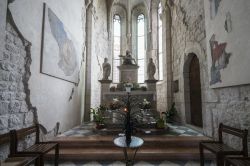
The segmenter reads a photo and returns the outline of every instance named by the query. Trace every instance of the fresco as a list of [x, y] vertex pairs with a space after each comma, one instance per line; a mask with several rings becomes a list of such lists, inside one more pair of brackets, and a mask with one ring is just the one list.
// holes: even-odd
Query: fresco
[[78, 52], [79, 48], [77, 46], [77, 42], [75, 41], [73, 36], [65, 26], [64, 24], [54, 12], [45, 4], [44, 5], [43, 31], [42, 53], [41, 72], [48, 75], [61, 79], [71, 82], [78, 83], [78, 62], [79, 62], [78, 58], [80, 57]]
[[210, 18], [212, 19], [217, 15], [218, 11], [218, 10], [220, 3], [222, 0], [209, 0], [210, 2]]
[[221, 77], [220, 69], [221, 70], [227, 68], [228, 64], [229, 64], [229, 60], [231, 56], [231, 53], [227, 53], [225, 49], [226, 49], [227, 43], [220, 43], [215, 39], [215, 35], [213, 34], [209, 41], [211, 52], [211, 56], [212, 62], [210, 70], [211, 77], [210, 84], [211, 85], [222, 82]]

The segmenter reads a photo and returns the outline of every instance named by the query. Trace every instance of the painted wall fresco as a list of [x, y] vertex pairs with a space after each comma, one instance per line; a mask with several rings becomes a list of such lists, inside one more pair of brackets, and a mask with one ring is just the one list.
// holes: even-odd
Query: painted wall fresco
[[[44, 3], [44, 8], [43, 29], [42, 56], [41, 72], [48, 75], [61, 79], [71, 82], [77, 83], [78, 81], [79, 62], [78, 58], [80, 57], [80, 53], [76, 51], [80, 50], [77, 43], [72, 35], [68, 30], [64, 24], [52, 10]], [[57, 67], [55, 70], [55, 65]]]
[[215, 36], [214, 33], [209, 41], [210, 45], [211, 53], [212, 64], [210, 69], [211, 73], [210, 72], [211, 76], [210, 85], [212, 85], [219, 82], [222, 82], [221, 77], [221, 75], [220, 70], [225, 69], [229, 63], [229, 58], [230, 60], [231, 53], [227, 53], [226, 50], [227, 43], [219, 43], [215, 38]]

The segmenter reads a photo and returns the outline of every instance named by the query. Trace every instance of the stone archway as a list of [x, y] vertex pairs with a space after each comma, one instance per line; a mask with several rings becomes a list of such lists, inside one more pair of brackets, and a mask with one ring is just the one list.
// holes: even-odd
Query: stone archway
[[202, 99], [201, 84], [200, 69], [200, 65], [199, 60], [196, 54], [192, 53], [188, 53], [187, 59], [184, 64], [184, 72], [183, 70], [184, 78], [184, 93], [185, 107], [186, 123], [199, 127], [203, 127], [202, 108]]

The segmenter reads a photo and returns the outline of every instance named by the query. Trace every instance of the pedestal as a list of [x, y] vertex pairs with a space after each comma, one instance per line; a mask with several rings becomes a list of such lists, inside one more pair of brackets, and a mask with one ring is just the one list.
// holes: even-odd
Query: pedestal
[[147, 85], [147, 87], [148, 91], [152, 91], [156, 92], [156, 82], [157, 84], [158, 80], [145, 80], [145, 82]]
[[99, 80], [99, 81], [101, 84], [101, 104], [105, 104], [103, 103], [104, 101], [104, 94], [110, 91], [110, 85], [112, 81], [113, 80]]
[[135, 83], [137, 82], [138, 76], [138, 70], [139, 66], [135, 65], [126, 65], [122, 64], [124, 65], [118, 66], [118, 68], [120, 71], [120, 83], [126, 82]]

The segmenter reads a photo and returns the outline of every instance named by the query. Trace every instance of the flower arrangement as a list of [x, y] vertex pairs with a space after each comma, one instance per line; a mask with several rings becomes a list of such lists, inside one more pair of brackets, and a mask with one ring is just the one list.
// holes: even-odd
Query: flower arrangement
[[144, 109], [150, 109], [151, 107], [151, 103], [146, 99], [144, 99], [142, 103], [139, 103], [139, 108]]
[[120, 109], [120, 108], [124, 106], [123, 102], [119, 101], [117, 98], [113, 98], [113, 101], [109, 104], [109, 108], [112, 110]]
[[128, 87], [133, 88], [133, 83], [125, 82], [124, 85], [124, 87]]

